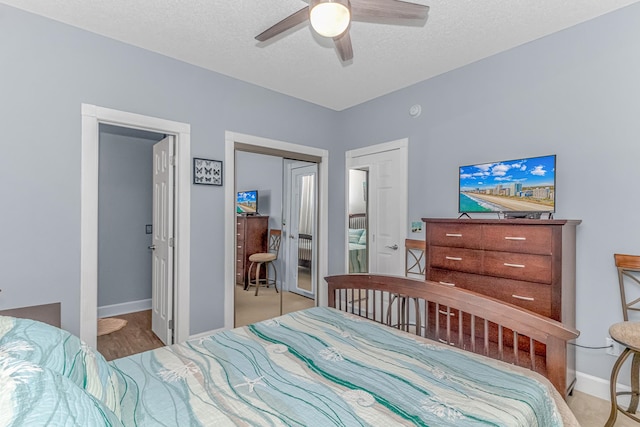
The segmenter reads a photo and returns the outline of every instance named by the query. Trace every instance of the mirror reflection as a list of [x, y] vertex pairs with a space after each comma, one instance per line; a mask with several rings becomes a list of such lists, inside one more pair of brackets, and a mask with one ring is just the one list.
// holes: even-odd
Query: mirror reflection
[[367, 224], [368, 196], [368, 170], [349, 169], [349, 195], [348, 218], [348, 249], [349, 273], [364, 273], [368, 272], [368, 242], [369, 232]]

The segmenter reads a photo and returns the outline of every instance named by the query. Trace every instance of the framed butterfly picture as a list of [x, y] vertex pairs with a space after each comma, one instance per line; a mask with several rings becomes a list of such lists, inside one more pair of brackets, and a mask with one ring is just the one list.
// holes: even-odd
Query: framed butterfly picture
[[222, 169], [223, 163], [222, 161], [197, 158], [193, 158], [193, 184], [211, 185], [222, 186], [223, 184]]

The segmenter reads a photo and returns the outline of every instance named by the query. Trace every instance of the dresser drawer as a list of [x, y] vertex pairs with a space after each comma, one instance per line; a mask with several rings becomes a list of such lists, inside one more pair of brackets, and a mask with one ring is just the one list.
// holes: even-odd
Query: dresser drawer
[[443, 224], [427, 224], [428, 241], [430, 245], [468, 248], [475, 249], [479, 249], [482, 247], [481, 240], [481, 228], [470, 224], [448, 223]]
[[236, 230], [236, 236], [238, 241], [244, 240], [245, 236], [245, 229], [244, 222], [242, 221], [237, 221]]
[[483, 265], [482, 273], [490, 276], [501, 277], [540, 283], [551, 284], [552, 278], [552, 260], [551, 256], [501, 252], [493, 251], [485, 251]]
[[430, 246], [428, 256], [428, 261], [431, 267], [475, 273], [480, 273], [482, 264], [482, 251], [471, 249], [451, 247]]
[[497, 299], [508, 302], [547, 317], [552, 317], [552, 288], [548, 285], [508, 279], [498, 278], [494, 278], [485, 276], [446, 270], [432, 269], [430, 280], [448, 286], [454, 286], [470, 290], [485, 295], [491, 296]]
[[483, 246], [485, 250], [490, 250], [510, 252], [551, 255], [552, 253], [552, 227], [546, 226], [526, 226], [504, 225], [483, 225]]
[[240, 284], [244, 284], [245, 280], [244, 270], [241, 270], [236, 272], [236, 283]]

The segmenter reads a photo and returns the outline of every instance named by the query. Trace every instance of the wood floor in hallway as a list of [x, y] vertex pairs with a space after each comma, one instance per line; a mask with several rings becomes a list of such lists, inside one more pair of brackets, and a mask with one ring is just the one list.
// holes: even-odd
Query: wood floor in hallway
[[127, 324], [124, 328], [109, 334], [97, 337], [97, 349], [108, 361], [164, 346], [162, 342], [151, 330], [151, 310], [143, 311], [114, 316], [123, 319], [127, 320]]

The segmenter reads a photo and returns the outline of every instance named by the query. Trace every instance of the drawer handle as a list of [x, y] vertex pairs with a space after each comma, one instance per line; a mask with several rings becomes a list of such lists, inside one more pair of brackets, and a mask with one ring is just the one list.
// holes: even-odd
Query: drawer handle
[[513, 294], [512, 296], [513, 298], [528, 301], [534, 301], [535, 299], [536, 298], [523, 296]]
[[504, 266], [518, 268], [525, 268], [525, 265], [521, 264], [503, 263]]
[[447, 315], [448, 314], [450, 316], [455, 316], [455, 313], [451, 312], [447, 313], [446, 311], [440, 310], [439, 309], [439, 313], [443, 315]]
[[456, 286], [455, 283], [451, 283], [447, 282], [439, 281], [440, 284], [447, 286], [455, 287]]
[[507, 240], [524, 241], [526, 241], [526, 237], [519, 237], [505, 236], [504, 239]]
[[462, 261], [462, 258], [460, 257], [456, 257], [446, 256], [445, 258], [448, 260], [458, 261]]
[[462, 234], [458, 233], [446, 233], [446, 237], [462, 237]]
[[243, 247], [239, 245], [239, 246], [236, 247], [239, 249], [241, 249]]

